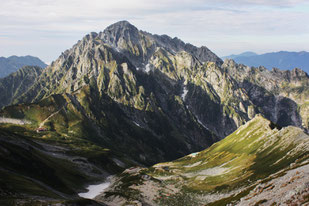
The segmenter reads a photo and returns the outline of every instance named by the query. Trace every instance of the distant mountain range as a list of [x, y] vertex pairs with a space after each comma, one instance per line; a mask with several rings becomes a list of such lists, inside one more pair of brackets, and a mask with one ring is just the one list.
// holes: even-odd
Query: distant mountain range
[[31, 56], [27, 55], [29, 56], [11, 56], [7, 58], [3, 57], [0, 57], [0, 78], [1, 78], [5, 77], [14, 72], [15, 72], [19, 69], [24, 66], [38, 66], [42, 68], [44, 68], [48, 65], [43, 62], [43, 61], [36, 57]]
[[303, 70], [308, 73], [309, 73], [309, 52], [301, 51], [303, 52], [293, 52], [281, 51], [279, 52], [267, 53], [259, 55], [253, 52], [245, 52], [238, 55], [234, 55], [226, 56], [222, 57], [222, 59], [232, 59], [236, 61], [238, 63], [256, 67], [261, 66], [263, 66], [269, 69], [276, 68], [278, 68], [286, 70], [291, 70], [295, 68], [299, 68]]

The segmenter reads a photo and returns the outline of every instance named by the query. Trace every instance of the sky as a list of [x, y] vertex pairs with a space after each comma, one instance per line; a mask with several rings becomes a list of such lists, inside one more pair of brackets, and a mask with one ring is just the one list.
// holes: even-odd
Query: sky
[[37, 56], [47, 63], [53, 61], [64, 51], [70, 48], [85, 35], [93, 31], [98, 32], [102, 31], [109, 25], [122, 20], [127, 20], [141, 30], [156, 34], [166, 34], [172, 37], [177, 37], [188, 43], [198, 46], [206, 46], [219, 56], [224, 56], [232, 54], [238, 54], [245, 51], [253, 51], [257, 53], [262, 53], [280, 51], [309, 51], [309, 0], [304, 0], [0, 0], [0, 56], [23, 55]]

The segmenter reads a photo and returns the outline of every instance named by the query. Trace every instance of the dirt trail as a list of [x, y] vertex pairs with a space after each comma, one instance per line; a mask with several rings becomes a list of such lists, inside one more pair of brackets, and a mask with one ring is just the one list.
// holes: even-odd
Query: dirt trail
[[67, 104], [66, 104], [57, 111], [53, 113], [40, 123], [39, 127], [41, 127], [39, 128], [43, 127], [46, 122], [55, 115], [59, 113], [61, 110], [65, 108]]

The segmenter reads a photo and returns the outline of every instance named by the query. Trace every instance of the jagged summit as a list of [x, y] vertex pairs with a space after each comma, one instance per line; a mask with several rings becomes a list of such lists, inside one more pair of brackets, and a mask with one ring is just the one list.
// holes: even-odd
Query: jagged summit
[[112, 24], [105, 29], [105, 31], [108, 31], [116, 29], [136, 29], [137, 31], [137, 28], [132, 24], [128, 21], [126, 20], [121, 20], [123, 21], [119, 21], [113, 24]]
[[109, 43], [113, 46], [117, 47], [121, 47], [123, 45], [117, 45], [122, 43], [118, 41], [131, 41], [131, 42], [136, 44], [138, 40], [138, 36], [139, 32], [138, 29], [127, 21], [120, 21], [118, 22], [113, 24], [107, 27], [104, 31], [99, 33], [100, 38], [106, 42]]
[[199, 59], [199, 61], [204, 62], [210, 61], [215, 62], [218, 64], [222, 64], [222, 60], [212, 52], [205, 46], [199, 47], [184, 43], [184, 42], [176, 37], [172, 38], [167, 35], [158, 35], [138, 30], [135, 26], [131, 24], [127, 21], [121, 21], [107, 27], [104, 31], [99, 34], [100, 38], [105, 42], [116, 48], [117, 50], [122, 52], [132, 60], [134, 64], [138, 67], [142, 67], [148, 63], [150, 57], [160, 48], [165, 50], [173, 54], [183, 51], [187, 52], [192, 55]]

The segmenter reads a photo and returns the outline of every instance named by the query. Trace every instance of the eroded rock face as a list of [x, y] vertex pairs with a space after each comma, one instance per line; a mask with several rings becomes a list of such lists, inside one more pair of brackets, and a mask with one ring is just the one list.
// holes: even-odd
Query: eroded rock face
[[222, 66], [239, 84], [247, 93], [254, 105], [259, 108], [258, 111], [263, 114], [269, 119], [283, 126], [290, 125], [294, 125], [303, 128], [308, 131], [308, 110], [309, 86], [308, 75], [303, 71], [296, 68], [291, 71], [284, 71], [277, 69], [270, 71], [263, 67], [256, 68], [252, 67], [252, 68], [240, 64], [236, 64], [233, 60], [226, 60]]

